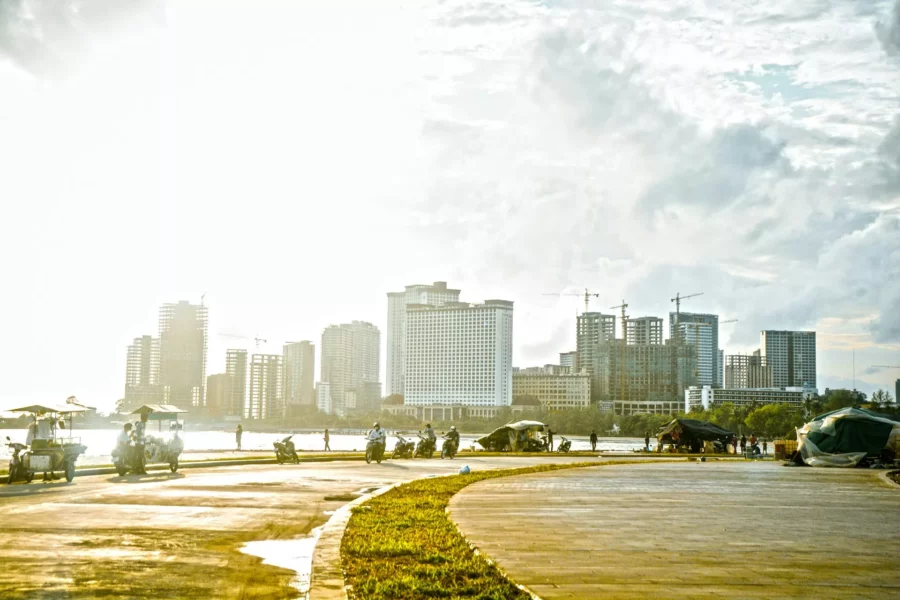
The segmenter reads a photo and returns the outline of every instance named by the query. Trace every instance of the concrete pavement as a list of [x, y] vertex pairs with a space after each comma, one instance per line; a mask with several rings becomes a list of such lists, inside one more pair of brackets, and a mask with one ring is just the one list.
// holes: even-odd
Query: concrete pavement
[[900, 596], [900, 574], [895, 565], [900, 543], [900, 492], [871, 470], [790, 468], [769, 462], [720, 462], [609, 466], [487, 480], [464, 489], [450, 501], [450, 515], [470, 541], [496, 562], [515, 582], [524, 585], [545, 600], [564, 598], [773, 598], [796, 597], [839, 598], [884, 598]]
[[327, 520], [330, 512], [351, 500], [356, 493], [423, 476], [455, 472], [465, 463], [473, 469], [511, 468], [553, 461], [582, 461], [586, 458], [540, 455], [527, 457], [468, 457], [464, 460], [406, 460], [367, 465], [362, 461], [200, 468], [178, 473], [152, 472], [146, 476], [103, 476], [77, 477], [74, 482], [18, 484], [0, 487], [0, 563], [0, 596], [6, 600], [16, 598], [81, 598], [114, 597], [172, 598], [285, 598], [298, 594], [291, 586], [296, 577], [293, 571], [262, 564], [259, 558], [239, 552], [245, 541], [299, 538]]

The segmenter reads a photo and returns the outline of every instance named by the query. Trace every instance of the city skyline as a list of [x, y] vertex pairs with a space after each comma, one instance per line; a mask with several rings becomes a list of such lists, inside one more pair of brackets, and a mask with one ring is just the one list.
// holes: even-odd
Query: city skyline
[[[554, 362], [557, 352], [574, 348], [572, 321], [582, 299], [543, 294], [595, 292], [590, 310], [604, 311], [626, 299], [631, 315], [666, 315], [676, 293], [699, 293], [681, 308], [741, 319], [720, 341], [726, 353], [751, 352], [762, 329], [817, 331], [819, 387], [893, 388], [896, 373], [873, 365], [900, 365], [900, 203], [900, 136], [898, 58], [892, 0], [856, 5], [816, 2], [802, 9], [767, 0], [752, 4], [674, 3], [665, 7], [630, 0], [593, 6], [583, 3], [421, 3], [372, 7], [336, 0], [330, 3], [267, 3], [264, 8], [234, 4], [211, 20], [202, 2], [167, 2], [153, 19], [144, 10], [72, 11], [70, 2], [44, 2], [33, 12], [14, 1], [0, 29], [3, 196], [9, 205], [0, 246], [9, 293], [0, 298], [3, 320], [0, 368], [22, 376], [6, 379], [0, 407], [73, 396], [108, 408], [122, 393], [123, 350], [137, 336], [156, 332], [153, 308], [181, 298], [211, 306], [208, 373], [223, 373], [224, 333], [269, 339], [268, 354], [290, 340], [315, 339], [327, 325], [360, 318], [386, 330], [387, 294], [413, 282], [449, 281], [472, 298], [508, 298], [516, 302], [515, 362], [523, 366]], [[53, 367], [53, 378], [39, 373], [34, 356]]]

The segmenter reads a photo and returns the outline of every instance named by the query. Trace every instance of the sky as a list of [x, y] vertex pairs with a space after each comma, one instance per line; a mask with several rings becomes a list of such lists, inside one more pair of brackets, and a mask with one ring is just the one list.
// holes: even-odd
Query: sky
[[497, 297], [515, 301], [514, 361], [519, 367], [557, 362], [557, 352], [574, 349], [575, 316], [584, 303], [575, 293], [591, 289], [593, 311], [627, 302], [629, 316], [667, 315], [676, 294], [704, 293], [683, 303], [683, 311], [712, 312], [737, 321], [719, 328], [725, 354], [754, 351], [762, 329], [815, 329], [818, 334], [818, 387], [890, 388], [900, 372], [872, 365], [900, 365], [900, 1], [844, 0], [741, 1], [617, 0], [602, 2], [259, 0], [253, 3], [221, 0], [0, 0], [0, 375], [0, 407], [75, 397], [106, 409], [123, 395], [126, 346], [139, 335], [156, 333], [159, 304], [203, 297], [210, 310], [209, 374], [223, 371], [225, 348], [256, 345], [221, 334], [266, 338], [259, 351], [278, 353], [283, 340], [319, 340], [326, 325], [360, 319], [386, 329], [387, 293], [418, 282], [446, 281], [471, 302]]

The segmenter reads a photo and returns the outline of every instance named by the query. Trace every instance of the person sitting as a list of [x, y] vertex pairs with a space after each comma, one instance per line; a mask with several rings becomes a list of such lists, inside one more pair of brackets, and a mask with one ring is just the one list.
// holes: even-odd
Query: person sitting
[[375, 443], [377, 448], [376, 451], [380, 457], [383, 455], [386, 442], [386, 434], [380, 427], [380, 423], [376, 421], [373, 425], [373, 429], [369, 433], [367, 437], [368, 440]]
[[453, 455], [458, 451], [460, 441], [460, 437], [455, 427], [456, 426], [451, 426], [449, 431], [445, 436], [445, 438], [451, 440], [453, 447]]
[[427, 441], [430, 450], [433, 451], [436, 447], [436, 435], [430, 423], [427, 423], [423, 432], [423, 436]]
[[117, 437], [116, 443], [116, 447], [113, 451], [112, 455], [115, 457], [122, 456], [126, 456], [131, 438], [132, 423], [125, 423], [122, 430]]

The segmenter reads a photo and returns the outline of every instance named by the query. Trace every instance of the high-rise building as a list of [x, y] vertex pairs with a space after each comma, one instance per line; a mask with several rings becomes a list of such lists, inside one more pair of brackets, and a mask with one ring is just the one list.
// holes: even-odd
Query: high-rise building
[[761, 356], [766, 359], [766, 363], [772, 370], [772, 385], [779, 388], [808, 386], [816, 388], [816, 333], [812, 331], [784, 331], [766, 330], [761, 332], [761, 342], [760, 346]]
[[569, 352], [559, 353], [559, 362], [560, 366], [569, 368], [570, 372], [575, 372], [576, 362], [576, 351], [571, 351]]
[[284, 392], [284, 400], [288, 417], [296, 414], [314, 409], [317, 403], [315, 388], [315, 346], [309, 340], [299, 342], [289, 342], [283, 346], [283, 362], [284, 374], [283, 378]]
[[225, 409], [225, 414], [231, 416], [244, 416], [245, 414], [247, 387], [247, 351], [240, 349], [228, 349], [226, 352], [226, 373], [231, 377], [232, 381], [230, 391], [230, 396]]
[[718, 349], [716, 377], [716, 387], [722, 387], [724, 383], [724, 368], [725, 360], [724, 349]]
[[479, 406], [509, 406], [512, 399], [512, 359], [513, 303], [505, 300], [486, 300], [482, 305], [459, 302], [446, 303], [440, 306], [417, 304], [407, 305], [406, 404], [423, 406], [446, 405]]
[[576, 372], [587, 372], [592, 377], [592, 398], [595, 402], [598, 397], [597, 378], [593, 370], [597, 361], [594, 354], [599, 344], [611, 342], [615, 339], [615, 333], [616, 319], [615, 315], [608, 315], [596, 312], [585, 312], [577, 317], [576, 340], [576, 349], [575, 368]]
[[676, 321], [676, 312], [669, 312], [671, 338], [680, 340], [685, 344], [692, 345], [697, 353], [699, 385], [715, 386], [719, 384], [719, 358], [718, 315], [695, 313], [680, 312]]
[[160, 355], [159, 382], [168, 388], [169, 401], [180, 408], [193, 407], [194, 410], [202, 410], [205, 404], [206, 365], [207, 359], [207, 333], [208, 310], [206, 306], [190, 304], [186, 301], [181, 301], [176, 304], [164, 304], [159, 310], [159, 351]]
[[766, 363], [766, 358], [762, 357], [760, 351], [756, 350], [752, 355], [728, 355], [725, 360], [725, 374], [724, 389], [769, 388], [773, 386], [772, 377], [772, 369]]
[[320, 412], [326, 414], [333, 414], [335, 413], [331, 395], [331, 387], [329, 383], [325, 382], [319, 382], [316, 389], [317, 397], [317, 407]]
[[590, 368], [591, 375], [592, 399], [602, 407], [608, 407], [618, 414], [656, 413], [669, 414], [680, 411], [683, 406], [683, 388], [695, 384], [694, 374], [696, 363], [693, 346], [680, 344], [673, 340], [668, 340], [663, 344], [624, 344], [620, 338], [612, 341], [597, 344], [593, 349], [594, 364]]
[[244, 417], [251, 419], [278, 418], [284, 417], [282, 356], [270, 354], [253, 354], [251, 357], [248, 400]]
[[460, 289], [448, 289], [446, 282], [436, 282], [431, 285], [408, 285], [403, 292], [388, 292], [387, 349], [386, 389], [387, 395], [398, 394], [405, 395], [405, 362], [406, 350], [407, 306], [411, 304], [440, 306], [448, 302], [459, 302]]
[[207, 377], [207, 384], [206, 388], [207, 400], [206, 405], [207, 413], [212, 416], [224, 416], [228, 414], [232, 395], [232, 377], [227, 374], [214, 374]]
[[632, 345], [639, 344], [654, 344], [659, 345], [663, 344], [663, 319], [656, 317], [642, 317], [638, 318], [631, 318], [626, 321], [626, 327], [627, 343]]
[[347, 405], [359, 404], [357, 401], [360, 396], [364, 397], [363, 404], [368, 404], [373, 388], [372, 383], [380, 384], [380, 330], [370, 322], [354, 321], [348, 324], [332, 325], [324, 330], [322, 336], [320, 382], [329, 384], [328, 389], [330, 400], [330, 413], [343, 415], [355, 407]]
[[123, 410], [131, 410], [145, 404], [161, 404], [166, 403], [167, 399], [164, 386], [159, 385], [159, 341], [151, 336], [145, 335], [135, 339], [132, 345], [128, 346], [126, 366], [126, 379]]

